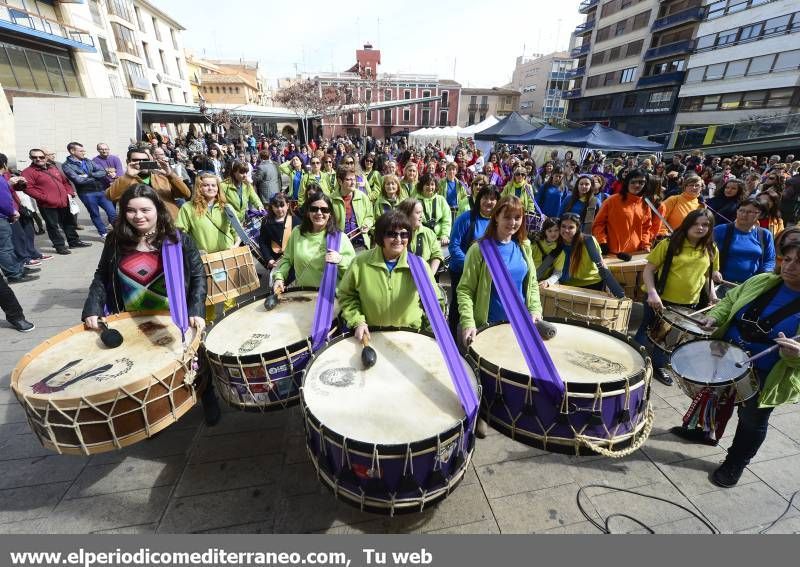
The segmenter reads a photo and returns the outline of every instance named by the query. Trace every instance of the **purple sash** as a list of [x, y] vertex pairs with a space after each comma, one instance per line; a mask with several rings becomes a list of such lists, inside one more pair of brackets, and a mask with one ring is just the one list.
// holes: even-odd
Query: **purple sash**
[[[561, 401], [565, 391], [565, 386], [540, 336], [521, 296], [513, 284], [507, 268], [501, 258], [495, 241], [487, 238], [480, 240], [479, 245], [496, 289], [509, 320], [528, 367], [530, 374], [538, 389], [546, 391], [553, 401]], [[535, 278], [534, 273], [528, 276]]]
[[461, 357], [438, 302], [437, 297], [429, 278], [423, 261], [420, 257], [408, 252], [407, 256], [410, 269], [422, 302], [424, 310], [431, 324], [438, 345], [440, 349], [462, 406], [472, 425], [476, 416], [479, 402], [466, 371]]
[[180, 232], [178, 232], [178, 242], [172, 242], [169, 238], [165, 239], [162, 245], [162, 261], [170, 313], [173, 321], [181, 331], [183, 341], [185, 344], [185, 334], [189, 327], [189, 321], [183, 263], [183, 252]]
[[[333, 315], [338, 265], [331, 263], [326, 263], [324, 269], [316, 304], [312, 326], [312, 351], [316, 351], [325, 341], [330, 328]], [[339, 251], [342, 233], [338, 231], [333, 234], [328, 234], [326, 238], [327, 249]]]

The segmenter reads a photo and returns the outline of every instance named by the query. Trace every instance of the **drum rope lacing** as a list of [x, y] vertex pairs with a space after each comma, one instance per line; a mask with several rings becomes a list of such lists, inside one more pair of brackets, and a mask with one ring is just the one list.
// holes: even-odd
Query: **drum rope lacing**
[[[607, 317], [595, 316], [588, 314], [583, 314], [575, 312], [571, 307], [564, 306], [560, 303], [558, 298], [553, 298], [555, 310], [564, 311], [579, 320], [588, 321], [596, 321], [601, 323], [605, 323], [617, 320], [617, 315]], [[607, 306], [605, 301], [600, 307], [604, 310], [607, 309], [618, 309], [612, 306], [611, 307]], [[586, 304], [587, 309], [592, 306], [592, 302]], [[570, 306], [574, 306], [573, 302]]]

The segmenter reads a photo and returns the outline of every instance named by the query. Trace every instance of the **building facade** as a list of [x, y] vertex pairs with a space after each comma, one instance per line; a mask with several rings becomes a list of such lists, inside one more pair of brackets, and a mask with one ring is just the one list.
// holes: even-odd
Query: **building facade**
[[521, 93], [517, 90], [505, 88], [491, 87], [493, 88], [461, 88], [458, 119], [457, 125], [462, 126], [469, 126], [480, 122], [491, 116], [502, 118], [514, 112], [519, 110]]
[[678, 95], [697, 28], [705, 12], [701, 0], [583, 0], [579, 10], [586, 15], [586, 21], [577, 27], [574, 33], [581, 41], [570, 53], [578, 59], [577, 67], [567, 75], [573, 82], [564, 96], [569, 100], [567, 116], [570, 120], [585, 123], [599, 122], [637, 136], [649, 136], [652, 141], [666, 142], [673, 127]]
[[[420, 128], [440, 126], [455, 126], [458, 120], [461, 85], [453, 80], [440, 79], [435, 75], [395, 74], [379, 74], [380, 51], [368, 44], [356, 52], [356, 62], [348, 71], [341, 73], [320, 73], [315, 76], [322, 88], [334, 88], [343, 90], [346, 94], [345, 106], [355, 101], [369, 100], [376, 106], [375, 110], [352, 109], [337, 116], [324, 118], [321, 122], [321, 135], [329, 138], [340, 134], [355, 135], [364, 134], [378, 138], [405, 135]], [[410, 102], [402, 104], [405, 99]], [[418, 102], [414, 99], [424, 99]]]
[[782, 136], [792, 132], [800, 132], [800, 7], [796, 0], [727, 0], [709, 2], [689, 59], [684, 83], [680, 90], [675, 129], [669, 145], [677, 149], [693, 149], [711, 145], [740, 144]]
[[268, 104], [268, 96], [265, 88], [266, 80], [261, 71], [258, 61], [246, 61], [204, 60], [193, 57], [187, 63], [192, 71], [192, 80], [197, 80], [196, 89], [197, 103], [201, 99], [211, 104], [234, 104], [243, 105], [252, 104], [264, 106]]
[[563, 95], [568, 85], [567, 74], [575, 67], [575, 61], [568, 52], [554, 52], [546, 55], [538, 54], [531, 57], [517, 56], [515, 67], [509, 87], [520, 92], [519, 110], [520, 114], [555, 122], [565, 117], [567, 105]]

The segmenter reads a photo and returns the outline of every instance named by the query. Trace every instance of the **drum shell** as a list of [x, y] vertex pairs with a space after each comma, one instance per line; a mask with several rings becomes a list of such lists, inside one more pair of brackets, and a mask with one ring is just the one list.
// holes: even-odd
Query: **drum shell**
[[[269, 411], [283, 409], [297, 404], [299, 397], [300, 379], [303, 372], [311, 358], [311, 335], [307, 338], [267, 352], [246, 354], [238, 356], [212, 352], [206, 348], [206, 355], [214, 382], [220, 395], [231, 407], [248, 411]], [[223, 318], [248, 305], [263, 301], [266, 296], [258, 296], [238, 305], [236, 309], [226, 312]], [[338, 318], [334, 320], [328, 334], [328, 341], [339, 333], [340, 325]], [[285, 293], [290, 294], [294, 291], [312, 291], [312, 288], [295, 288]]]
[[[322, 483], [334, 492], [336, 497], [349, 504], [370, 512], [390, 515], [422, 511], [426, 507], [445, 498], [463, 480], [474, 449], [474, 435], [465, 416], [452, 427], [436, 436], [406, 444], [376, 444], [343, 437], [320, 422], [308, 405], [301, 389], [301, 404], [308, 452]], [[412, 470], [415, 482], [425, 491], [418, 489], [405, 492], [400, 488], [404, 470]], [[379, 456], [382, 490], [375, 492], [370, 490], [370, 480], [374, 473], [376, 452]], [[432, 337], [429, 333], [405, 328], [377, 327], [370, 329], [371, 334], [398, 331], [412, 332]], [[334, 345], [353, 336], [351, 331], [337, 337], [315, 354], [314, 359]], [[437, 481], [430, 474], [438, 467], [445, 472], [444, 478]], [[355, 478], [348, 479], [341, 474], [349, 469], [355, 471]], [[303, 381], [313, 366], [313, 359], [303, 374]], [[476, 384], [479, 397], [481, 387]], [[410, 466], [405, 463], [410, 459]]]
[[651, 326], [646, 332], [648, 338], [654, 346], [662, 351], [667, 355], [671, 355], [673, 351], [681, 345], [691, 341], [707, 338], [710, 334], [699, 334], [681, 325], [680, 316], [675, 315], [672, 321], [668, 320], [665, 315], [667, 311], [656, 312], [656, 318]]
[[[477, 369], [483, 392], [482, 411], [492, 425], [517, 441], [552, 452], [580, 455], [596, 454], [576, 440], [576, 432], [588, 437], [607, 448], [616, 450], [628, 447], [645, 426], [645, 416], [650, 397], [651, 362], [631, 337], [599, 326], [562, 319], [548, 318], [549, 321], [587, 328], [613, 337], [625, 342], [639, 351], [644, 361], [642, 369], [625, 379], [604, 383], [570, 383], [567, 377], [562, 377], [565, 383], [567, 407], [571, 410], [566, 416], [558, 404], [548, 399], [537, 390], [530, 376], [499, 367], [470, 348], [468, 356]], [[532, 413], [526, 407], [527, 400], [534, 408]]]
[[633, 301], [627, 297], [619, 299], [605, 292], [569, 286], [559, 285], [540, 290], [540, 294], [544, 317], [564, 318], [599, 325], [613, 331], [627, 332]]
[[[16, 385], [21, 373], [36, 356], [62, 340], [77, 333], [88, 332], [82, 324], [59, 333], [24, 356], [11, 373], [11, 387], [26, 413], [30, 426], [44, 447], [65, 454], [95, 454], [122, 448], [152, 436], [174, 423], [196, 404], [194, 360], [201, 341], [200, 335], [194, 335], [181, 359], [164, 365], [160, 371], [138, 379], [122, 387], [78, 398], [47, 399], [23, 394]], [[138, 312], [110, 315], [106, 319], [110, 326], [123, 319], [145, 317], [152, 315], [169, 315], [163, 312]]]
[[624, 289], [625, 295], [634, 301], [641, 302], [646, 299], [646, 293], [642, 290], [644, 269], [647, 263], [646, 254], [635, 254], [631, 260], [626, 262], [615, 258], [605, 258], [604, 261], [612, 274]]
[[246, 245], [219, 252], [206, 254], [201, 257], [203, 263], [207, 281], [207, 292], [206, 305], [213, 305], [243, 295], [259, 288], [260, 284], [251, 251]]

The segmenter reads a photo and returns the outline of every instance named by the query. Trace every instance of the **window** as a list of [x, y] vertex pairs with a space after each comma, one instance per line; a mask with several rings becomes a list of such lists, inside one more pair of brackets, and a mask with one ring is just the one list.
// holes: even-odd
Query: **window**
[[698, 82], [702, 81], [705, 73], [705, 67], [697, 67], [688, 70], [686, 77], [686, 83]]
[[188, 93], [184, 91], [183, 93], [184, 103], [188, 104], [189, 102], [189, 95]]
[[614, 27], [614, 36], [619, 36], [624, 34], [625, 32], [626, 24], [626, 20], [622, 20], [624, 21], [617, 22], [615, 26]]
[[404, 98], [405, 100], [409, 100], [411, 97], [411, 91], [409, 90], [404, 90]]
[[591, 65], [594, 66], [602, 65], [605, 61], [605, 57], [608, 51], [602, 51], [596, 53], [592, 55], [591, 61]]
[[162, 40], [160, 31], [158, 23], [156, 17], [152, 17], [152, 23], [155, 35], [157, 40], [160, 41]]
[[778, 56], [774, 66], [774, 71], [790, 69], [797, 69], [800, 65], [800, 50], [794, 50], [786, 52], [778, 54]]
[[611, 99], [606, 97], [591, 99], [590, 108], [591, 111], [604, 111], [610, 109], [611, 103]]
[[146, 30], [140, 9], [138, 7], [134, 6], [134, 10], [136, 15], [136, 18], [138, 25], [140, 31], [145, 32]]
[[644, 27], [648, 24], [650, 17], [651, 11], [650, 10], [638, 14], [634, 17], [632, 30], [640, 29]]
[[720, 46], [736, 42], [738, 33], [738, 27], [737, 29], [728, 30], [721, 32], [717, 34], [717, 38], [716, 45]]
[[647, 109], [656, 110], [656, 109], [669, 110], [673, 92], [672, 90], [664, 90], [651, 93], [648, 99]]
[[615, 61], [620, 58], [620, 51], [622, 47], [622, 46], [611, 48], [608, 53], [608, 58], [609, 62], [614, 61]]
[[469, 112], [467, 125], [469, 126], [475, 124], [475, 112]]
[[107, 5], [109, 13], [130, 22], [132, 22], [130, 9], [131, 5], [129, 0], [108, 0]]
[[163, 50], [159, 50], [159, 54], [161, 66], [163, 71], [165, 74], [169, 74], [168, 67], [166, 63], [165, 54]]
[[726, 63], [720, 63], [718, 64], [710, 65], [706, 67], [705, 80], [714, 80], [721, 79], [725, 76], [725, 71]]
[[130, 29], [115, 22], [112, 22], [111, 25], [118, 51], [138, 57], [140, 56], [135, 38], [133, 33]]
[[484, 112], [482, 112], [479, 117], [481, 122], [484, 122], [482, 121], [486, 120], [486, 113]]
[[372, 110], [368, 110], [366, 113], [366, 121], [368, 122], [372, 120]]
[[158, 86], [157, 84], [153, 84], [151, 85], [154, 98], [157, 102], [158, 101], [160, 100], [158, 90]]
[[744, 93], [741, 104], [742, 108], [760, 108], [764, 106], [764, 101], [767, 95], [767, 91], [755, 91], [753, 92]]
[[354, 115], [351, 111], [351, 113], [347, 113], [346, 118], [346, 123], [349, 125], [353, 125], [354, 123]]
[[644, 40], [638, 40], [627, 44], [626, 49], [626, 57], [636, 56], [640, 54], [644, 44]]
[[392, 93], [391, 89], [386, 89], [384, 92], [384, 99], [385, 101], [389, 101], [392, 100]]
[[404, 108], [402, 112], [403, 112], [402, 117], [403, 115], [403, 121], [406, 123], [410, 121], [410, 109], [408, 108]]
[[449, 91], [443, 91], [441, 94], [441, 107], [444, 108], [448, 108], [449, 104]]
[[632, 67], [622, 70], [621, 74], [620, 83], [629, 83], [634, 81], [635, 72], [637, 67]]
[[[175, 60], [176, 64], [176, 68], [178, 72], [180, 79], [185, 79], [184, 73], [180, 63], [180, 58], [178, 57], [177, 56]], [[238, 93], [238, 89], [237, 87], [237, 91]]]
[[717, 110], [718, 108], [721, 97], [721, 95], [710, 95], [702, 98], [701, 110]]
[[508, 106], [512, 105], [512, 96], [506, 96], [505, 99], [505, 105]]
[[103, 21], [98, 0], [90, 0], [88, 4], [92, 19], [94, 23], [101, 27], [103, 26]]
[[167, 91], [169, 100], [170, 102], [174, 102], [173, 88], [167, 87]]
[[697, 38], [695, 46], [695, 50], [700, 50], [708, 48], [713, 47], [716, 39], [716, 35], [712, 34], [713, 35], [708, 35]]
[[484, 95], [481, 98], [481, 106], [485, 106], [488, 105], [488, 96]]
[[445, 126], [449, 125], [448, 116], [448, 111], [444, 110], [440, 110], [439, 121], [439, 126]]
[[[425, 97], [430, 97], [431, 95], [431, 91], [427, 90], [423, 90], [425, 91], [422, 91], [422, 96]], [[430, 107], [430, 101], [425, 101], [427, 102], [423, 102], [422, 107], [426, 108]]]
[[721, 110], [731, 110], [738, 109], [740, 105], [741, 99], [741, 93], [731, 93], [722, 95], [720, 107]]
[[756, 38], [760, 35], [764, 27], [763, 23], [758, 23], [746, 26], [741, 28], [739, 36], [739, 41], [743, 41]]
[[707, 19], [713, 19], [724, 15], [726, 8], [727, 4], [727, 0], [721, 0], [716, 2], [711, 3], [708, 8]]
[[371, 102], [372, 100], [372, 93], [371, 89], [365, 89], [365, 99], [367, 102]]
[[627, 109], [634, 108], [636, 105], [637, 97], [637, 93], [629, 93], [624, 96], [622, 108]]
[[112, 93], [115, 98], [124, 98], [122, 87], [118, 76], [115, 72], [108, 75], [109, 83]]
[[735, 77], [744, 76], [747, 70], [748, 64], [748, 60], [737, 60], [729, 62], [725, 74], [725, 78], [731, 78]]
[[605, 73], [603, 81], [603, 85], [606, 86], [610, 85], [617, 84], [618, 80], [618, 72], [608, 72], [610, 73]]
[[784, 32], [788, 29], [788, 25], [792, 14], [785, 15], [770, 19], [765, 22], [764, 27], [764, 34], [771, 34]]
[[748, 75], [752, 75], [764, 73], [768, 73], [771, 69], [775, 56], [772, 54], [763, 56], [752, 58], [748, 71]]
[[142, 49], [148, 67], [150, 68], [154, 68], [151, 58], [148, 44], [146, 42], [142, 42]]
[[422, 111], [421, 122], [423, 126], [428, 126], [430, 121], [430, 109], [426, 108], [423, 108]]
[[170, 28], [171, 41], [175, 50], [178, 50], [179, 48], [177, 40], [177, 35], [175, 29]]
[[383, 121], [385, 125], [390, 125], [392, 121], [391, 114], [391, 109], [385, 109], [383, 115]]
[[784, 107], [789, 106], [794, 90], [793, 88], [786, 88], [782, 89], [775, 89], [769, 92], [768, 99], [766, 103], [766, 107]]
[[110, 50], [109, 50], [106, 38], [98, 36], [98, 42], [103, 59], [104, 63], [114, 64], [115, 62], [114, 58]]

